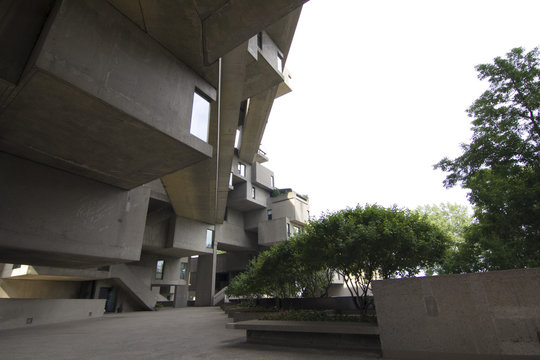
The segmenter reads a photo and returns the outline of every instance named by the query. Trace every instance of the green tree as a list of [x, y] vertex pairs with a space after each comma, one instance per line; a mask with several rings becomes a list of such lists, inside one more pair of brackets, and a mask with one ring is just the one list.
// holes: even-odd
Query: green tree
[[535, 49], [527, 53], [523, 48], [514, 48], [503, 58], [497, 56], [492, 64], [483, 64], [476, 67], [479, 79], [489, 81], [489, 88], [472, 105], [466, 112], [473, 118], [472, 125], [473, 136], [470, 144], [462, 144], [463, 154], [455, 159], [445, 158], [435, 166], [449, 173], [443, 184], [448, 188], [459, 184], [470, 191], [469, 200], [474, 205], [477, 222], [466, 232], [465, 255], [471, 262], [468, 270], [491, 270], [540, 266], [540, 67], [539, 50]]
[[389, 209], [373, 204], [326, 214], [316, 221], [311, 222], [304, 230], [304, 234], [298, 239], [301, 262], [311, 270], [327, 268], [333, 269], [343, 277], [357, 308], [366, 310], [367, 296], [376, 277], [388, 278], [404, 276], [413, 276], [423, 269], [428, 268], [441, 261], [449, 242], [449, 237], [423, 214], [393, 207]]
[[302, 296], [306, 297], [323, 296], [327, 293], [331, 278], [326, 269], [316, 269], [308, 268], [299, 261], [298, 252], [298, 244], [294, 237], [289, 240], [283, 241], [273, 246], [268, 250], [261, 253], [249, 263], [246, 271], [236, 276], [229, 285], [227, 291], [227, 295], [252, 298], [261, 297], [265, 295], [274, 297], [278, 299], [283, 298]]
[[474, 255], [471, 259], [471, 255], [476, 252], [469, 248], [466, 242], [466, 235], [473, 223], [474, 218], [470, 215], [468, 207], [462, 205], [447, 203], [443, 203], [439, 205], [427, 205], [416, 208], [416, 211], [426, 215], [430, 221], [436, 225], [448, 235], [451, 240], [444, 257], [441, 263], [437, 264], [432, 268], [426, 270], [426, 275], [432, 275], [436, 273], [457, 273], [466, 272], [474, 261]]

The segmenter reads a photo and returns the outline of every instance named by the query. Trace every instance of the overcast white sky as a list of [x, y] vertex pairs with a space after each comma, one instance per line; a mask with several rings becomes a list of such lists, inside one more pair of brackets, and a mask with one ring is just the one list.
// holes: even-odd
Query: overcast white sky
[[488, 86], [478, 80], [474, 65], [490, 62], [497, 56], [502, 56], [514, 47], [522, 46], [529, 50], [540, 44], [540, 1], [454, 0], [450, 1], [424, 0], [310, 0], [304, 6], [286, 66], [292, 73], [293, 91], [275, 101], [262, 143], [270, 159], [266, 166], [275, 171], [276, 187], [291, 187], [299, 193], [309, 195], [312, 215], [318, 216], [324, 211], [375, 203], [382, 205], [415, 208], [420, 205], [448, 202], [468, 205], [465, 191], [459, 188], [446, 189], [441, 185], [445, 175], [432, 166], [445, 156], [456, 157], [461, 153], [459, 144], [470, 140], [470, 120], [464, 112]]

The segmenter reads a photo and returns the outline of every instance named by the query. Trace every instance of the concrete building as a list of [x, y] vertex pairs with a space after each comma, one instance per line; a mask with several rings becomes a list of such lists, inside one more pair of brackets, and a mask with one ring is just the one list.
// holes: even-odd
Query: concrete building
[[42, 0], [7, 0], [0, 2], [0, 240], [0, 297], [106, 299], [108, 312], [155, 308], [156, 300], [171, 300], [178, 306], [185, 305], [189, 295], [188, 282], [192, 272], [197, 305], [213, 304], [216, 291], [260, 249], [271, 245], [302, 226], [309, 216], [307, 199], [291, 191], [275, 192], [273, 173], [262, 165], [267, 157], [258, 149], [274, 99], [290, 91], [288, 70], [284, 67], [304, 0], [224, 0], [204, 1]]

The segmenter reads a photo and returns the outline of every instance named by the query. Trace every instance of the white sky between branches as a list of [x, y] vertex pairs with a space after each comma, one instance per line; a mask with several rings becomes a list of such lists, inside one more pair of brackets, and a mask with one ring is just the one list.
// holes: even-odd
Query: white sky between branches
[[317, 217], [324, 211], [333, 211], [366, 203], [413, 208], [422, 205], [448, 202], [469, 205], [463, 188], [445, 189], [442, 184], [445, 174], [432, 166], [445, 156], [453, 158], [461, 154], [460, 144], [471, 140], [470, 119], [464, 112], [487, 87], [486, 83], [478, 80], [475, 65], [491, 62], [497, 56], [504, 56], [510, 49], [521, 46], [528, 50], [540, 45], [540, 1], [454, 0], [450, 1], [424, 0], [310, 0], [304, 6], [286, 65], [291, 71], [293, 91], [275, 101], [262, 143], [270, 159], [266, 166], [275, 171], [276, 187], [291, 187], [299, 193], [309, 195], [312, 216]]

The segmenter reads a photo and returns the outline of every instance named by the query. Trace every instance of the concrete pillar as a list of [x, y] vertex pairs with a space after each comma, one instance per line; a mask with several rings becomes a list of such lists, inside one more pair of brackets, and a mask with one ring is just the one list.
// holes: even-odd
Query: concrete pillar
[[213, 255], [200, 255], [198, 259], [196, 282], [196, 295], [195, 306], [212, 306], [215, 293], [215, 285], [216, 263], [215, 251]]
[[186, 307], [187, 305], [189, 291], [188, 289], [188, 285], [180, 285], [175, 287], [174, 306], [175, 308], [179, 308]]

